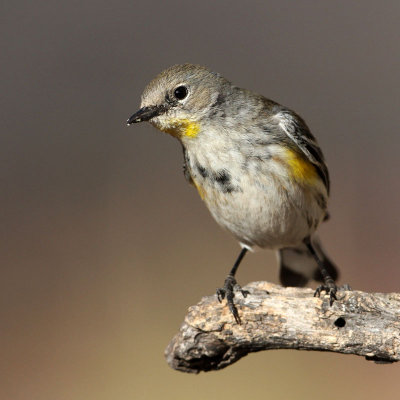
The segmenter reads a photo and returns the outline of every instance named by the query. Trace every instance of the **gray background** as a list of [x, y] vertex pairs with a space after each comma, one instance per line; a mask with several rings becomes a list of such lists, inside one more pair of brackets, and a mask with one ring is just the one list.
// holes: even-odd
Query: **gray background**
[[[193, 376], [171, 371], [164, 361], [163, 351], [191, 305], [220, 286], [240, 247], [214, 223], [194, 189], [185, 183], [181, 170], [181, 149], [176, 141], [145, 124], [126, 128], [125, 121], [139, 107], [141, 90], [154, 75], [174, 63], [197, 62], [223, 74], [240, 86], [255, 90], [296, 110], [305, 118], [325, 152], [332, 176], [331, 221], [320, 229], [326, 247], [342, 269], [342, 281], [366, 291], [400, 291], [399, 139], [399, 31], [400, 5], [399, 1], [298, 1], [196, 2], [82, 1], [55, 2], [3, 1], [0, 12], [1, 74], [0, 82], [2, 219], [0, 301], [0, 398], [16, 400], [113, 399], [234, 399], [264, 396], [276, 399], [304, 399], [321, 395], [326, 399], [387, 398], [399, 388], [399, 365], [375, 365], [357, 357], [283, 350], [252, 354], [226, 370]], [[274, 253], [261, 251], [246, 258], [237, 276], [242, 284], [254, 280], [278, 281]]]

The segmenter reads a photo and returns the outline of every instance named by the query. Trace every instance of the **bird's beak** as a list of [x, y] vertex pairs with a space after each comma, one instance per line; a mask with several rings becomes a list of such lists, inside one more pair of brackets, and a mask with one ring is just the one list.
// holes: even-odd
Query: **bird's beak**
[[159, 115], [166, 110], [164, 106], [149, 106], [147, 107], [143, 107], [135, 113], [127, 120], [127, 124], [128, 126], [134, 123], [142, 122], [145, 121], [149, 121], [150, 119]]

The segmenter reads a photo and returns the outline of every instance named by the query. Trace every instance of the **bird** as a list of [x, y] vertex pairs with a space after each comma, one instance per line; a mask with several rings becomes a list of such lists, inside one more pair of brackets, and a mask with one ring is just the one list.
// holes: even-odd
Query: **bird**
[[216, 290], [219, 302], [225, 300], [237, 324], [242, 323], [235, 301], [235, 295], [240, 294], [245, 297], [250, 294], [240, 286], [235, 277], [238, 268], [246, 253], [256, 248], [276, 250], [280, 267], [280, 281], [285, 286], [305, 286], [311, 278], [322, 283], [315, 291], [314, 296], [328, 295], [330, 306], [336, 300], [338, 269], [326, 254], [316, 232], [320, 224], [329, 218], [327, 206], [330, 188], [329, 172], [321, 149], [306, 123], [295, 111], [252, 91], [238, 87], [219, 74], [203, 66], [186, 63], [172, 66], [163, 71], [146, 86], [141, 97], [140, 109], [127, 120], [128, 125], [147, 121], [159, 130], [172, 136], [180, 141], [183, 151], [183, 170], [186, 180], [195, 187], [216, 222], [235, 237], [240, 244], [241, 250], [222, 287]]

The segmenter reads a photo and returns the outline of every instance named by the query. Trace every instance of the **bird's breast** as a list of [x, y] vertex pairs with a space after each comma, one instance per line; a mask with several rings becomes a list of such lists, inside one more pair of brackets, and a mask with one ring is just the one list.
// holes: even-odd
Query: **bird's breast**
[[314, 231], [322, 219], [325, 212], [317, 200], [318, 189], [323, 189], [322, 183], [318, 181], [319, 177], [312, 165], [288, 151], [280, 154], [280, 160], [268, 157], [264, 160], [256, 159], [250, 160], [231, 155], [230, 161], [224, 163], [218, 158], [213, 162], [213, 156], [201, 157], [193, 154], [189, 156], [189, 169], [194, 183], [199, 193], [217, 222], [236, 236], [241, 242], [262, 247], [281, 247], [295, 244]]

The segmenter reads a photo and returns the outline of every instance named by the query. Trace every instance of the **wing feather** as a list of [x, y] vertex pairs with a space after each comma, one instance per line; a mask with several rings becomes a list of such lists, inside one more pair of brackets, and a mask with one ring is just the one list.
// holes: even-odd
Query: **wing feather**
[[310, 131], [304, 120], [297, 114], [290, 110], [284, 109], [285, 110], [280, 110], [276, 116], [279, 120], [278, 125], [297, 147], [316, 168], [319, 175], [323, 181], [329, 194], [330, 185], [329, 174], [324, 158], [323, 154], [315, 138]]

